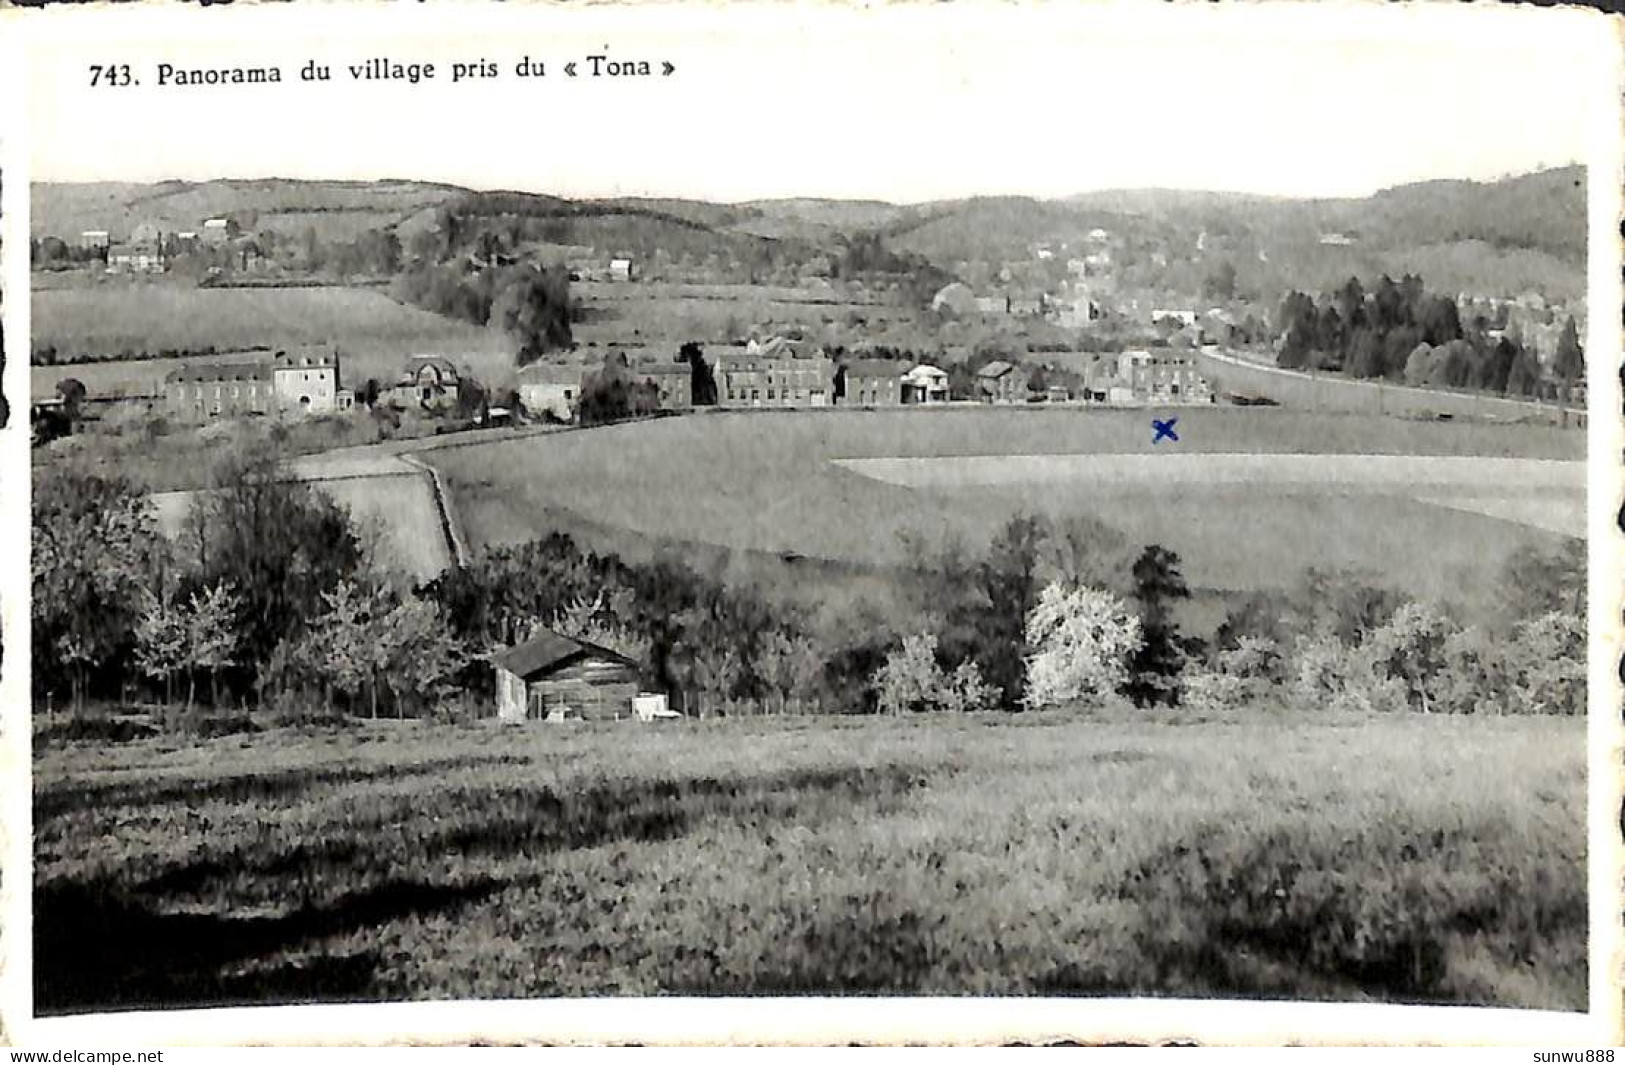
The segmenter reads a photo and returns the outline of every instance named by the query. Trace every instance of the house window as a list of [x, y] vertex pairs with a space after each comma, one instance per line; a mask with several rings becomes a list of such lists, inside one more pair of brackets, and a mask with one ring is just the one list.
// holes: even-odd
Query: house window
[[570, 401], [572, 398], [572, 389], [566, 387], [563, 391], [563, 397], [565, 401]]
[[774, 389], [770, 387], [767, 390], [767, 398], [770, 402], [775, 398], [775, 394]]
[[760, 389], [752, 389], [750, 397], [752, 401], [759, 401], [760, 397]]

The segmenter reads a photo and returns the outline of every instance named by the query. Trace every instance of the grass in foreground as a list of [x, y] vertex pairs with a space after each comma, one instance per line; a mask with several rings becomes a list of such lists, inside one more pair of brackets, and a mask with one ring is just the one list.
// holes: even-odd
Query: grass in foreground
[[1443, 1002], [1584, 1009], [1586, 981], [1583, 720], [1281, 717], [1259, 714], [1229, 723], [1094, 722], [1060, 715], [919, 720], [821, 719], [521, 728], [408, 725], [320, 733], [288, 730], [186, 746], [172, 740], [42, 749], [35, 776], [37, 1006], [43, 1013], [201, 1003], [619, 994], [785, 994], [1206, 995]]

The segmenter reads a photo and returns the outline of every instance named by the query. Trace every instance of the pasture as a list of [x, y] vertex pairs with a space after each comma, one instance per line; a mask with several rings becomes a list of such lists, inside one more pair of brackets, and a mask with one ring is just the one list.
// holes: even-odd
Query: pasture
[[[428, 474], [388, 455], [375, 455], [365, 459], [324, 461], [324, 456], [313, 456], [291, 462], [294, 472], [341, 505], [350, 516], [365, 549], [380, 568], [417, 581], [431, 580], [452, 563], [452, 553], [443, 529]], [[180, 538], [197, 491], [168, 491], [150, 495], [161, 531], [172, 540]]]
[[[1549, 539], [1553, 521], [1567, 532], [1584, 493], [1574, 462], [1583, 457], [1584, 436], [1547, 427], [1448, 423], [1226, 408], [1181, 411], [1179, 444], [1151, 444], [1150, 412], [957, 408], [881, 412], [719, 413], [430, 452], [424, 457], [445, 473], [461, 521], [473, 547], [527, 540], [560, 525], [559, 514], [649, 538], [868, 564], [892, 565], [909, 557], [905, 534], [938, 542], [953, 535], [975, 544], [1017, 513], [1091, 518], [1119, 531], [1134, 545], [1156, 542], [1178, 551], [1194, 587], [1240, 591], [1291, 585], [1308, 566], [1364, 568], [1415, 596], [1459, 600], [1484, 590], [1508, 553], [1525, 541]], [[953, 459], [1005, 468], [1061, 463], [1066, 474], [911, 488], [857, 472], [915, 459], [933, 470]], [[1471, 460], [1557, 460], [1510, 484], [1499, 473], [1521, 466]], [[1546, 516], [1531, 525], [1505, 518], [1523, 512]], [[1098, 477], [1075, 467], [1093, 455]]]
[[572, 282], [571, 295], [583, 305], [584, 319], [573, 327], [574, 340], [582, 347], [647, 348], [644, 354], [670, 360], [682, 343], [731, 344], [745, 339], [752, 329], [776, 331], [798, 328], [811, 337], [838, 336], [856, 322], [864, 322], [864, 332], [882, 338], [890, 331], [910, 329], [914, 315], [907, 309], [876, 301], [874, 293], [855, 294], [837, 286], [800, 289], [759, 285]]
[[37, 735], [34, 783], [36, 1007], [44, 1014], [164, 1005], [617, 994], [1210, 995], [1485, 1004], [1579, 1010], [1587, 1006], [1583, 719], [1295, 715], [1258, 710], [1224, 721], [1102, 711], [942, 718], [777, 718], [505, 728], [406, 722], [338, 730], [280, 730], [199, 741], [181, 737], [69, 743]]
[[[477, 376], [494, 380], [511, 371], [515, 344], [498, 330], [488, 330], [396, 302], [381, 291], [356, 288], [198, 288], [160, 282], [143, 283], [106, 283], [86, 288], [38, 290], [32, 294], [34, 349], [53, 345], [60, 354], [155, 356], [164, 351], [215, 349], [222, 352], [306, 344], [336, 344], [341, 356], [341, 385], [356, 388], [373, 376], [388, 386], [394, 382], [410, 353], [439, 354], [472, 368]], [[64, 376], [78, 377], [94, 395], [103, 376], [124, 381], [137, 372], [147, 373], [158, 387], [180, 360], [152, 358], [134, 362], [32, 368], [36, 392]]]

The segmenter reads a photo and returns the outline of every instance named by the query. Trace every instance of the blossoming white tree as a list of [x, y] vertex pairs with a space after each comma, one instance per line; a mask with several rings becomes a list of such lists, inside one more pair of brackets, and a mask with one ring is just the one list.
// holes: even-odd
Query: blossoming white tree
[[1128, 663], [1141, 644], [1141, 622], [1117, 597], [1108, 592], [1056, 582], [1045, 586], [1026, 621], [1026, 641], [1031, 653], [1027, 660], [1027, 681], [1024, 702], [1031, 708], [1050, 706], [1082, 698], [1100, 697], [1115, 693], [1128, 679]]

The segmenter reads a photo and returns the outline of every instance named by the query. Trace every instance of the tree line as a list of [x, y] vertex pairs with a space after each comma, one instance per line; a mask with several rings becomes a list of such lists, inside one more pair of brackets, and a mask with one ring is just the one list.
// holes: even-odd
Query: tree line
[[[1385, 274], [1370, 294], [1353, 276], [1341, 288], [1318, 299], [1293, 289], [1283, 297], [1275, 322], [1280, 344], [1276, 359], [1283, 368], [1328, 370], [1366, 379], [1379, 378], [1415, 385], [1473, 389], [1516, 396], [1541, 396], [1545, 374], [1537, 354], [1515, 336], [1491, 329], [1488, 322], [1479, 319], [1463, 322], [1454, 298], [1427, 292], [1420, 276], [1406, 275], [1397, 283]], [[1584, 360], [1573, 316], [1563, 325], [1550, 372], [1566, 390], [1583, 376]]]
[[1024, 710], [1110, 700], [1211, 711], [1261, 703], [1366, 710], [1580, 713], [1585, 708], [1584, 545], [1522, 549], [1507, 564], [1495, 626], [1464, 625], [1440, 605], [1411, 601], [1357, 574], [1310, 570], [1293, 589], [1248, 596], [1207, 639], [1181, 630], [1181, 604], [1192, 596], [1175, 553], [1155, 544], [1138, 549], [1092, 520], [1011, 519], [983, 546], [905, 538], [903, 561], [891, 573], [897, 609], [878, 613], [861, 605], [834, 625], [757, 582], [733, 583], [669, 550], [643, 561], [586, 549], [564, 533], [493, 550], [426, 583], [413, 583], [383, 564], [376, 531], [356, 526], [336, 503], [307, 484], [291, 480], [273, 450], [249, 445], [219, 461], [212, 490], [198, 495], [178, 537], [161, 535], [149, 500], [126, 481], [72, 468], [42, 475], [33, 513], [33, 657], [36, 697], [45, 707], [154, 698], [175, 711], [254, 706], [301, 718], [477, 712], [492, 702], [491, 656], [546, 627], [617, 651], [642, 664], [646, 681], [692, 713]]

